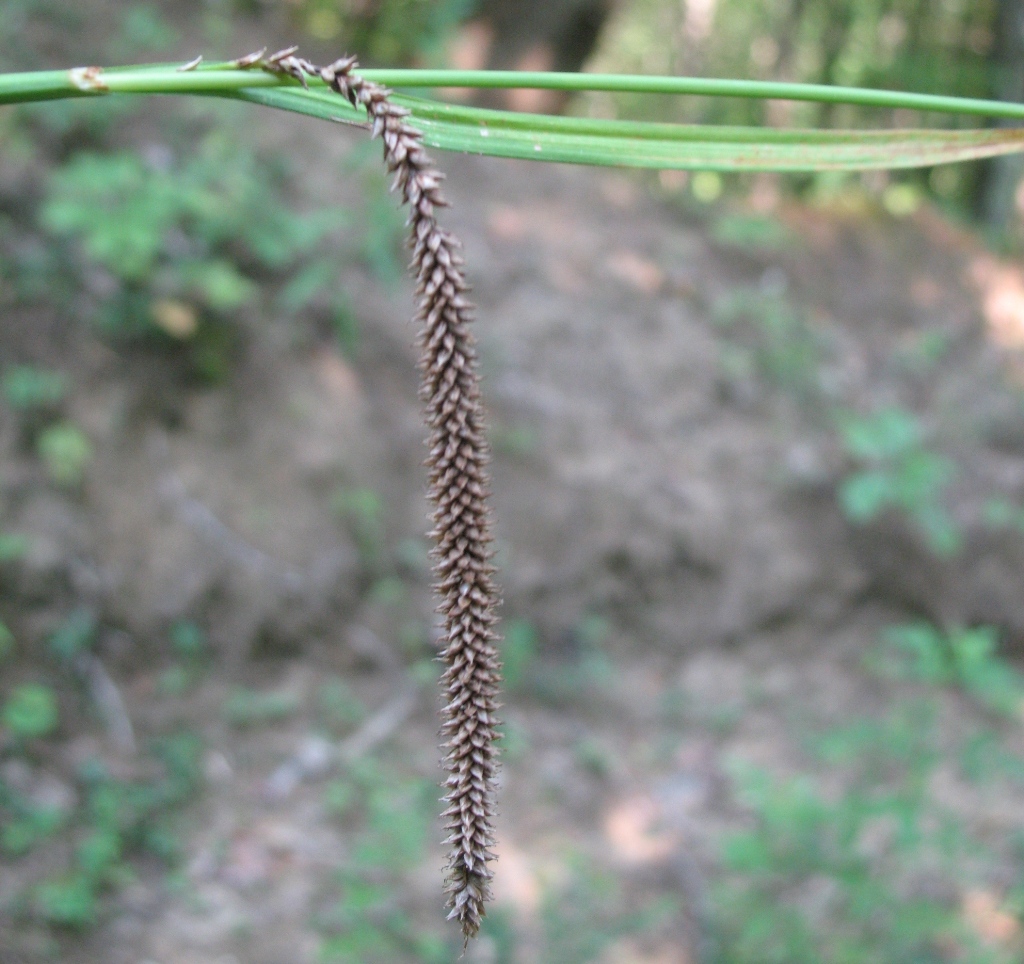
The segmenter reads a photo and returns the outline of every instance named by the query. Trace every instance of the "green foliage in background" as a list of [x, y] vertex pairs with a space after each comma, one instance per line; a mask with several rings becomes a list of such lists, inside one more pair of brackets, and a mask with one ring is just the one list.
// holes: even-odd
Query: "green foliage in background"
[[[411, 879], [423, 865], [433, 866], [434, 856], [429, 845], [434, 833], [436, 787], [431, 779], [411, 777], [381, 763], [361, 761], [326, 787], [323, 801], [344, 829], [349, 849], [343, 868], [334, 875], [335, 898], [315, 921], [323, 937], [318, 959], [327, 964], [369, 964], [379, 961], [433, 964], [450, 961], [458, 953], [447, 934], [441, 934], [422, 920], [414, 919], [404, 905], [398, 881]], [[678, 910], [676, 901], [668, 897], [637, 908], [609, 871], [580, 854], [568, 854], [566, 873], [545, 889], [541, 910], [542, 936], [539, 960], [545, 964], [585, 964], [596, 959], [621, 937], [647, 933], [661, 925]], [[507, 914], [497, 907], [485, 917], [482, 934], [499, 962], [506, 964], [518, 959], [522, 937]]]
[[581, 855], [570, 855], [569, 871], [562, 885], [549, 887], [545, 895], [541, 913], [544, 937], [543, 961], [547, 964], [585, 964], [600, 959], [618, 939], [651, 931], [680, 911], [677, 901], [668, 895], [638, 909], [630, 908], [631, 903], [614, 874]]
[[[712, 319], [726, 337], [719, 354], [720, 377], [731, 395], [741, 403], [757, 400], [773, 389], [796, 401], [805, 417], [841, 449], [847, 463], [835, 494], [846, 520], [861, 527], [893, 513], [904, 518], [938, 557], [952, 557], [963, 548], [963, 531], [947, 505], [948, 493], [963, 468], [940, 450], [919, 416], [901, 406], [892, 405], [864, 414], [847, 410], [839, 393], [827, 382], [826, 371], [837, 350], [824, 332], [813, 327], [786, 294], [786, 275], [778, 268], [767, 270], [758, 285], [735, 288], [712, 303]], [[946, 350], [942, 336], [921, 342], [902, 362], [916, 369], [931, 365]], [[731, 226], [719, 241], [731, 247], [761, 247], [760, 238], [782, 238], [758, 228], [753, 236], [739, 229], [740, 222], [727, 222]], [[1011, 526], [1018, 514], [1008, 503], [992, 501], [986, 518], [990, 525]]]
[[179, 732], [150, 740], [122, 773], [113, 773], [95, 751], [73, 768], [54, 766], [55, 739], [82, 730], [82, 695], [95, 702], [95, 694], [79, 691], [77, 699], [70, 699], [69, 681], [85, 682], [82, 669], [92, 658], [100, 627], [95, 613], [83, 607], [70, 613], [49, 633], [41, 650], [47, 671], [40, 681], [12, 686], [0, 699], [0, 742], [5, 763], [0, 772], [0, 853], [16, 875], [18, 887], [7, 890], [3, 910], [19, 922], [61, 929], [89, 928], [103, 919], [103, 894], [118, 890], [136, 879], [135, 859], [145, 853], [171, 867], [180, 853], [174, 827], [179, 810], [196, 795], [201, 779], [201, 742], [193, 733]]
[[535, 662], [537, 658], [539, 640], [534, 626], [526, 619], [515, 618], [508, 621], [504, 627], [502, 653], [504, 686], [507, 692], [513, 693], [519, 690], [536, 672]]
[[[186, 339], [194, 336], [204, 318], [221, 318], [251, 303], [257, 291], [255, 279], [262, 274], [286, 272], [322, 248], [325, 237], [344, 223], [339, 213], [331, 209], [299, 216], [281, 201], [285, 170], [219, 134], [210, 134], [197, 151], [179, 159], [170, 152], [148, 159], [132, 153], [78, 155], [52, 173], [41, 215], [42, 226], [54, 236], [76, 239], [84, 257], [83, 271], [104, 272], [109, 290], [98, 299], [97, 318], [107, 329], [132, 336], [162, 329], [168, 336]], [[295, 309], [304, 306], [292, 293], [288, 299]]]
[[96, 618], [92, 611], [86, 608], [81, 608], [68, 615], [47, 638], [47, 651], [63, 663], [69, 664], [82, 654], [90, 652], [96, 639], [98, 627]]
[[450, 961], [454, 949], [446, 938], [413, 920], [402, 903], [398, 882], [415, 870], [428, 856], [428, 844], [434, 828], [436, 788], [432, 780], [387, 771], [371, 761], [362, 761], [328, 786], [325, 795], [327, 806], [347, 830], [356, 830], [351, 839], [351, 851], [335, 878], [337, 897], [330, 908], [321, 914], [316, 925], [324, 935], [318, 959], [326, 964], [356, 964], [404, 960], [435, 964]]
[[59, 713], [56, 697], [51, 687], [41, 684], [26, 683], [14, 689], [5, 702], [0, 717], [0, 721], [10, 735], [20, 740], [44, 737], [53, 733], [59, 722]]
[[0, 620], [0, 665], [13, 654], [16, 642], [13, 632]]
[[169, 696], [180, 696], [189, 690], [198, 682], [209, 667], [211, 654], [208, 639], [202, 628], [194, 622], [188, 619], [175, 621], [171, 626], [168, 634], [173, 661], [160, 675], [158, 687], [161, 694]]
[[[304, 320], [306, 330], [321, 330], [347, 352], [355, 350], [354, 318], [340, 279], [347, 251], [366, 262], [379, 277], [393, 281], [399, 272], [401, 220], [381, 184], [373, 183], [373, 210], [355, 212], [370, 229], [344, 239], [338, 233], [351, 222], [346, 212], [335, 207], [297, 215], [294, 204], [295, 178], [285, 157], [257, 152], [223, 131], [205, 136], [197, 150], [155, 144], [140, 152], [96, 150], [76, 153], [46, 175], [43, 202], [36, 223], [24, 224], [22, 212], [13, 213], [0, 235], [0, 270], [22, 304], [52, 303], [90, 319], [116, 342], [184, 347], [194, 372], [212, 382], [227, 376], [246, 317]], [[4, 372], [3, 397], [34, 436], [58, 413], [68, 390], [59, 373], [21, 364]], [[63, 429], [39, 451], [56, 482], [73, 485], [84, 447], [73, 454], [70, 431]], [[353, 177], [380, 179], [376, 161], [364, 153], [348, 162]], [[273, 301], [261, 303], [255, 294], [261, 289], [275, 291]], [[169, 145], [178, 143], [172, 127]]]
[[[705, 63], [714, 62], [727, 76], [779, 76], [810, 82], [949, 93], [969, 97], [984, 97], [993, 94], [992, 64], [988, 58], [994, 49], [997, 5], [994, 0], [841, 0], [837, 3], [815, 0], [766, 3], [723, 0], [716, 4], [713, 24], [701, 54]], [[842, 110], [836, 120], [852, 123], [851, 112]]]
[[[732, 773], [753, 822], [750, 829], [727, 836], [722, 857], [730, 876], [715, 893], [717, 964], [888, 964], [899, 961], [933, 964], [952, 959], [967, 964], [1013, 964], [1017, 951], [987, 945], [965, 922], [957, 902], [965, 888], [1002, 890], [993, 870], [999, 863], [991, 837], [971, 831], [958, 813], [936, 799], [931, 788], [948, 755], [938, 736], [936, 703], [929, 699], [903, 703], [882, 718], [868, 718], [826, 731], [812, 741], [813, 772], [783, 777], [737, 762]], [[1006, 906], [1016, 907], [1023, 894], [1019, 889], [1005, 896]]]
[[50, 479], [59, 486], [70, 489], [81, 485], [86, 468], [92, 457], [92, 446], [88, 438], [81, 429], [69, 422], [59, 422], [43, 430], [38, 437], [36, 445], [38, 454]]
[[[720, 0], [714, 3], [669, 4], [659, 0], [637, 0], [625, 6], [603, 39], [595, 67], [624, 72], [751, 78], [910, 90], [982, 98], [994, 94], [994, 70], [991, 59], [996, 39], [997, 0]], [[767, 105], [733, 102], [684, 106], [688, 119], [734, 123], [764, 123]], [[798, 105], [789, 119], [798, 124], [838, 123], [853, 124], [865, 119], [859, 108]], [[641, 106], [632, 98], [629, 106]]]
[[924, 430], [918, 419], [902, 408], [887, 408], [868, 416], [846, 416], [841, 425], [844, 447], [859, 468], [845, 478], [839, 490], [840, 503], [847, 517], [855, 523], [869, 522], [887, 510], [896, 508], [906, 513], [922, 533], [932, 549], [940, 555], [951, 555], [961, 547], [961, 534], [943, 503], [943, 494], [954, 478], [955, 467], [951, 460], [927, 448]]
[[885, 633], [883, 650], [870, 660], [873, 666], [893, 676], [941, 686], [954, 685], [961, 688], [980, 705], [994, 712], [1018, 720], [1024, 718], [1024, 676], [998, 655], [998, 632], [991, 627], [960, 628], [946, 633], [927, 623], [918, 622], [893, 627]]
[[[670, 4], [664, 0], [633, 0], [619, 8], [604, 36], [591, 68], [615, 72], [751, 78], [917, 91], [980, 98], [997, 96], [1000, 66], [996, 61], [998, 0], [721, 0], [711, 3]], [[879, 116], [878, 111], [850, 105], [790, 104], [732, 100], [681, 101], [604, 93], [586, 96], [584, 110], [594, 114], [717, 123], [844, 127], [872, 123], [926, 126], [936, 121], [927, 114]], [[962, 165], [908, 176], [926, 192], [963, 210], [973, 203], [982, 176], [978, 165]]]
[[60, 372], [31, 365], [16, 365], [3, 372], [2, 385], [3, 397], [9, 407], [16, 412], [27, 415], [56, 409], [64, 399], [67, 391], [66, 379]]
[[[803, 403], [810, 402], [820, 390], [821, 339], [794, 307], [784, 290], [784, 275], [775, 278], [770, 273], [759, 286], [738, 287], [715, 301], [712, 310], [712, 319], [727, 335], [728, 341], [719, 356], [720, 371], [726, 381], [736, 387], [758, 381], [770, 387], [779, 387]], [[731, 245], [735, 245], [739, 237], [734, 227], [727, 236]], [[759, 231], [757, 244], [759, 248], [767, 234]], [[743, 237], [742, 246], [752, 244], [748, 237]]]
[[[806, 735], [808, 772], [779, 776], [737, 760], [732, 768], [739, 796], [752, 821], [748, 829], [727, 834], [721, 855], [729, 876], [715, 891], [716, 964], [866, 964], [902, 961], [930, 964], [953, 960], [967, 964], [1012, 964], [1019, 959], [1016, 945], [986, 942], [966, 921], [960, 904], [966, 892], [988, 893], [1018, 919], [1024, 904], [1024, 889], [1017, 882], [1006, 886], [1000, 867], [1020, 860], [1012, 826], [988, 830], [967, 820], [957, 802], [964, 793], [977, 792], [980, 799], [1014, 797], [1024, 783], [1024, 761], [1016, 741], [1024, 687], [1020, 673], [995, 654], [996, 634], [985, 627], [945, 633], [924, 622], [890, 627], [867, 663], [881, 678], [914, 682], [917, 692], [888, 692], [889, 710]], [[955, 732], [943, 733], [943, 695], [959, 688], [992, 715], [981, 720], [958, 713]], [[938, 781], [967, 780], [959, 795], [934, 793]]]
[[[133, 880], [132, 855], [145, 852], [171, 864], [179, 854], [173, 827], [174, 813], [195, 794], [200, 778], [200, 744], [194, 736], [183, 734], [159, 738], [147, 754], [149, 777], [127, 778], [112, 776], [98, 759], [87, 760], [79, 769], [76, 792], [61, 803], [42, 802], [0, 777], [0, 849], [16, 869], [20, 860], [47, 846], [54, 852], [46, 863], [51, 869], [46, 879], [25, 883], [17, 904], [24, 917], [64, 929], [91, 926], [99, 920], [101, 895]], [[26, 736], [46, 737], [56, 725], [56, 705], [52, 689], [43, 685], [16, 689], [6, 704], [4, 715], [16, 720]], [[54, 872], [52, 868], [60, 851], [70, 854], [63, 870]]]
[[23, 363], [4, 370], [1, 385], [3, 400], [17, 418], [23, 443], [37, 455], [50, 481], [61, 488], [72, 490], [80, 487], [93, 454], [91, 442], [85, 433], [72, 422], [60, 417], [68, 391], [67, 381], [61, 372]]
[[15, 562], [23, 558], [28, 551], [30, 544], [28, 539], [24, 536], [0, 531], [0, 565]]
[[361, 561], [367, 572], [374, 573], [379, 570], [386, 550], [385, 507], [382, 497], [376, 490], [363, 486], [339, 486], [331, 497], [331, 509], [348, 529], [358, 549]]
[[444, 43], [460, 22], [470, 14], [477, 0], [293, 0], [291, 12], [297, 23], [316, 39], [322, 41], [343, 41], [348, 49], [358, 50], [368, 63], [403, 64], [418, 60], [430, 63], [439, 60]]
[[295, 694], [287, 692], [263, 691], [237, 686], [232, 688], [222, 707], [222, 716], [224, 721], [237, 728], [244, 728], [277, 723], [295, 714], [299, 707], [299, 699]]
[[366, 714], [366, 708], [354, 691], [352, 686], [341, 676], [330, 676], [322, 681], [317, 689], [316, 698], [317, 719], [320, 725], [332, 735], [336, 736], [346, 732], [362, 721]]

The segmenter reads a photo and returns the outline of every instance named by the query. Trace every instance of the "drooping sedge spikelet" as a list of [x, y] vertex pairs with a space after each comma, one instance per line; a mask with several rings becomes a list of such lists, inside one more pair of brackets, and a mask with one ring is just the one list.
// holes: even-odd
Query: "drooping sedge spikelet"
[[496, 713], [501, 670], [495, 635], [497, 592], [493, 579], [487, 471], [489, 453], [479, 389], [471, 316], [457, 238], [438, 226], [434, 210], [447, 204], [439, 191], [442, 177], [422, 147], [420, 133], [405, 121], [409, 112], [391, 103], [388, 90], [353, 73], [356, 58], [349, 56], [321, 69], [294, 55], [293, 47], [267, 58], [238, 63], [292, 75], [305, 84], [305, 75], [316, 75], [355, 106], [365, 107], [373, 135], [383, 139], [385, 161], [409, 210], [410, 243], [417, 288], [422, 377], [421, 394], [428, 431], [428, 459], [436, 583], [445, 632], [443, 685], [445, 697], [442, 732], [446, 769], [444, 818], [450, 852], [446, 885], [451, 918], [459, 920], [466, 941], [477, 934], [490, 892], [496, 765]]

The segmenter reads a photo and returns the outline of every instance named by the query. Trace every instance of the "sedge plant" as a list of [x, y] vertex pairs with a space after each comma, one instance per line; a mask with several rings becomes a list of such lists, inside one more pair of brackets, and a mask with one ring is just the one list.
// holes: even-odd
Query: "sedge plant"
[[[442, 177], [424, 147], [491, 156], [594, 165], [728, 172], [800, 172], [911, 168], [1024, 152], [1024, 104], [856, 88], [738, 80], [587, 74], [389, 69], [357, 71], [354, 56], [320, 68], [288, 48], [267, 57], [265, 49], [230, 62], [107, 68], [89, 67], [0, 75], [0, 104], [133, 94], [185, 94], [241, 100], [364, 128], [383, 141], [385, 163], [409, 211], [409, 241], [417, 287], [422, 401], [426, 421], [437, 597], [444, 621], [442, 686], [444, 690], [445, 820], [450, 851], [446, 886], [449, 909], [467, 941], [478, 932], [490, 893], [498, 735], [496, 714], [501, 671], [496, 624], [498, 596], [492, 559], [487, 464], [489, 455], [471, 324], [472, 312], [457, 239], [438, 224], [436, 213], [446, 203], [440, 191]], [[1017, 127], [958, 129], [821, 130], [675, 124], [545, 116], [454, 105], [416, 96], [407, 91], [446, 87], [519, 88], [790, 100], [938, 112], [1019, 122]]]

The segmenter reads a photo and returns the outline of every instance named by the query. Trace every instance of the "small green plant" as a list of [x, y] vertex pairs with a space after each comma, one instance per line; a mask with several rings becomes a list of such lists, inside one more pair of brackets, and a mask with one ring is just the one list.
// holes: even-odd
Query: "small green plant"
[[1024, 509], [1004, 499], [998, 498], [992, 498], [986, 502], [983, 511], [983, 519], [986, 525], [993, 529], [1009, 529], [1024, 535]]
[[58, 418], [67, 394], [67, 381], [60, 372], [35, 365], [25, 364], [10, 367], [4, 372], [1, 385], [4, 403], [16, 416], [21, 444], [28, 448], [38, 444], [39, 435]]
[[47, 645], [50, 652], [61, 661], [70, 662], [81, 653], [88, 652], [94, 644], [98, 628], [96, 617], [90, 610], [83, 608], [73, 612], [66, 618], [61, 623], [48, 638]]
[[492, 447], [495, 452], [521, 458], [536, 454], [540, 440], [538, 431], [529, 425], [509, 425], [499, 421], [493, 421], [489, 428], [489, 436]]
[[4, 623], [0, 620], [0, 664], [13, 653], [15, 645], [15, 639], [13, 634]]
[[59, 724], [59, 711], [56, 696], [52, 688], [44, 684], [26, 683], [14, 689], [4, 704], [0, 720], [5, 728], [11, 735], [20, 740], [40, 738], [50, 735], [56, 730]]
[[16, 858], [25, 854], [57, 833], [66, 823], [66, 813], [58, 806], [39, 805], [16, 794], [0, 781], [0, 811], [5, 811], [6, 818], [0, 830], [0, 847], [7, 858]]
[[529, 680], [535, 669], [538, 649], [538, 636], [534, 627], [529, 621], [522, 619], [511, 619], [506, 626], [503, 650], [503, 665], [505, 684], [508, 691], [513, 692], [523, 687]]
[[1024, 759], [1013, 751], [1012, 742], [1007, 747], [1004, 735], [993, 729], [981, 729], [968, 737], [960, 749], [957, 764], [964, 778], [980, 788], [990, 789], [998, 781], [1007, 781], [1014, 790], [1024, 786]]
[[958, 686], [981, 705], [994, 712], [1017, 718], [1024, 714], [1024, 676], [998, 656], [998, 635], [995, 629], [988, 627], [962, 628], [945, 633], [928, 623], [919, 622], [891, 627], [884, 633], [881, 655], [875, 661], [883, 670], [893, 675], [939, 686]]
[[64, 928], [80, 929], [95, 924], [97, 920], [97, 891], [85, 874], [71, 873], [64, 877], [46, 881], [38, 885], [33, 896], [34, 909], [39, 918], [49, 924]]
[[2, 382], [3, 397], [10, 408], [19, 413], [32, 414], [39, 412], [51, 412], [57, 409], [65, 398], [67, 391], [66, 379], [62, 374], [56, 371], [32, 365], [18, 365], [7, 370], [4, 374]]
[[64, 488], [76, 488], [81, 485], [87, 467], [92, 458], [93, 452], [91, 442], [81, 429], [69, 422], [59, 422], [41, 431], [36, 441], [37, 452], [51, 480], [56, 484]]
[[771, 385], [780, 387], [806, 401], [814, 397], [818, 390], [818, 375], [822, 351], [820, 340], [785, 295], [781, 276], [775, 283], [769, 275], [767, 283], [756, 287], [740, 288], [719, 299], [713, 307], [713, 320], [730, 335], [731, 342], [722, 353], [719, 360], [724, 376], [733, 381], [742, 381], [757, 377]]
[[840, 504], [847, 518], [858, 525], [870, 522], [887, 510], [896, 509], [907, 514], [925, 538], [930, 548], [939, 555], [951, 555], [959, 549], [963, 538], [942, 500], [944, 493], [954, 478], [954, 465], [950, 460], [926, 447], [924, 431], [917, 417], [901, 408], [890, 407], [868, 416], [847, 415], [839, 420], [846, 453], [857, 463], [858, 468], [844, 479], [839, 490]]
[[714, 222], [711, 233], [714, 240], [720, 244], [744, 250], [770, 252], [792, 247], [798, 240], [797, 236], [776, 218], [739, 212], [735, 212], [722, 216]]
[[110, 280], [109, 289], [96, 303], [92, 318], [109, 334], [128, 338], [149, 337], [188, 345], [197, 372], [215, 382], [225, 374], [233, 340], [224, 325], [255, 299], [258, 280], [282, 281], [277, 308], [294, 317], [322, 299], [341, 336], [351, 316], [331, 292], [338, 290], [339, 259], [320, 254], [325, 238], [346, 223], [345, 215], [332, 208], [299, 216], [284, 201], [288, 170], [216, 132], [206, 137], [199, 150], [179, 159], [170, 148], [148, 159], [132, 153], [81, 153], [51, 175], [41, 220], [49, 235], [75, 241], [89, 270], [101, 269]]
[[341, 486], [332, 495], [331, 505], [334, 512], [346, 525], [354, 539], [364, 564], [370, 572], [378, 568], [384, 556], [386, 536], [384, 524], [385, 510], [384, 502], [379, 493], [370, 488]]
[[159, 689], [165, 695], [181, 695], [193, 686], [204, 670], [208, 653], [208, 641], [202, 628], [190, 620], [178, 620], [171, 625], [168, 635], [174, 660], [172, 664], [161, 673], [159, 679]]
[[[935, 715], [930, 704], [903, 706], [886, 718], [859, 721], [823, 734], [813, 749], [819, 765], [834, 768], [817, 776], [803, 774], [782, 779], [738, 762], [732, 769], [741, 797], [751, 814], [754, 826], [725, 839], [723, 861], [731, 877], [716, 894], [719, 959], [730, 964], [886, 964], [893, 961], [937, 962], [952, 959], [973, 964], [1011, 964], [1015, 953], [987, 947], [966, 925], [955, 907], [958, 890], [983, 881], [982, 842], [970, 836], [958, 819], [933, 799], [929, 783], [941, 759], [934, 734]], [[824, 791], [825, 778], [834, 784], [838, 776], [843, 789]], [[948, 882], [938, 894], [928, 881]]]
[[330, 677], [322, 682], [317, 689], [316, 700], [317, 716], [324, 727], [331, 732], [336, 734], [348, 731], [365, 717], [366, 709], [363, 703], [355, 694], [345, 680], [340, 677]]
[[170, 642], [175, 655], [186, 662], [194, 663], [203, 659], [208, 654], [208, 641], [205, 633], [201, 627], [191, 620], [178, 620], [171, 625], [169, 633]]
[[25, 536], [11, 533], [0, 532], [0, 565], [18, 560], [24, 557], [29, 550], [30, 546], [29, 540]]
[[247, 728], [279, 721], [295, 714], [299, 707], [299, 699], [294, 693], [255, 690], [244, 687], [233, 687], [222, 706], [222, 715], [225, 721], [237, 728]]
[[559, 886], [548, 888], [541, 911], [544, 940], [543, 961], [547, 964], [586, 964], [599, 960], [615, 941], [624, 937], [652, 931], [678, 911], [675, 899], [668, 897], [658, 899], [638, 909], [627, 907], [627, 897], [614, 874], [581, 854], [570, 854], [568, 878]]
[[125, 780], [111, 776], [99, 761], [88, 761], [79, 772], [83, 804], [61, 822], [71, 829], [77, 842], [68, 868], [30, 888], [29, 906], [42, 922], [59, 927], [79, 929], [94, 925], [98, 919], [98, 898], [104, 890], [121, 887], [135, 877], [128, 860], [135, 851], [145, 851], [168, 863], [177, 858], [178, 845], [170, 824], [175, 810], [194, 794], [200, 778], [200, 742], [187, 733], [156, 740], [150, 753], [158, 772], [148, 779]]
[[[542, 673], [535, 668], [527, 674], [531, 694], [539, 700], [553, 706], [564, 706], [585, 701], [604, 690], [614, 675], [614, 666], [604, 648], [605, 641], [610, 631], [610, 623], [603, 616], [591, 613], [582, 617], [571, 634], [571, 659], [546, 662]], [[528, 636], [520, 640], [520, 646], [530, 642]]]
[[393, 883], [420, 865], [427, 856], [427, 844], [433, 823], [435, 788], [432, 780], [408, 777], [383, 770], [370, 761], [363, 761], [327, 788], [327, 805], [348, 829], [358, 824], [358, 834], [352, 855], [335, 877], [339, 895], [333, 907], [318, 919], [318, 928], [325, 934], [318, 957], [325, 964], [371, 964], [375, 962], [414, 961], [420, 964], [441, 964], [450, 960], [454, 949], [446, 940], [413, 921], [394, 896]]

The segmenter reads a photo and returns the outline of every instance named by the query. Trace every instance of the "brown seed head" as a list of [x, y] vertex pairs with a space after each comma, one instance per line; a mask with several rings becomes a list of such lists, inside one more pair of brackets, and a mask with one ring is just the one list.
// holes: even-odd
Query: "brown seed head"
[[435, 209], [448, 205], [439, 189], [443, 178], [421, 145], [422, 134], [404, 120], [410, 112], [390, 102], [388, 89], [355, 75], [356, 58], [347, 56], [326, 67], [317, 68], [288, 48], [263, 60], [235, 62], [293, 76], [305, 85], [306, 75], [317, 76], [354, 106], [365, 107], [373, 136], [383, 139], [385, 164], [410, 211], [408, 222], [413, 271], [417, 284], [422, 404], [426, 421], [435, 587], [444, 624], [442, 685], [445, 697], [442, 732], [446, 771], [443, 819], [450, 849], [446, 884], [450, 919], [459, 920], [466, 941], [477, 934], [490, 892], [496, 768], [497, 711], [501, 669], [495, 629], [498, 595], [493, 579], [487, 464], [489, 453], [471, 330], [472, 306], [463, 294], [467, 289], [458, 239], [437, 225]]

